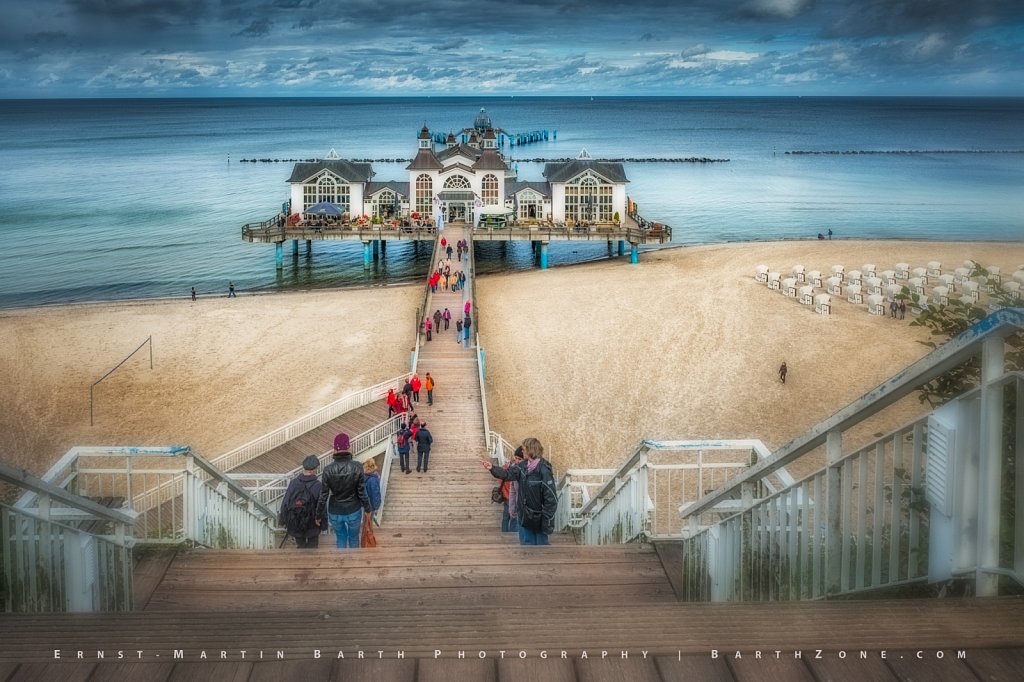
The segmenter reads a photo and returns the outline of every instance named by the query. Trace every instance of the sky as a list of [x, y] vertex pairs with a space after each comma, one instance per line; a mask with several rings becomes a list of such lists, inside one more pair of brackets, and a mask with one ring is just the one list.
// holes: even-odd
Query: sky
[[880, 95], [1024, 96], [1024, 0], [547, 0], [0, 0], [0, 98], [107, 97], [555, 95], [749, 96]]

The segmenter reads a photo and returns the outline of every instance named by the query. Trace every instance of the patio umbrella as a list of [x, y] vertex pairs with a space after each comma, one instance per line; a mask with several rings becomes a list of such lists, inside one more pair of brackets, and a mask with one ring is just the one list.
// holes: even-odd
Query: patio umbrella
[[315, 204], [305, 209], [303, 213], [311, 215], [340, 217], [344, 211], [340, 207], [332, 203], [324, 201]]

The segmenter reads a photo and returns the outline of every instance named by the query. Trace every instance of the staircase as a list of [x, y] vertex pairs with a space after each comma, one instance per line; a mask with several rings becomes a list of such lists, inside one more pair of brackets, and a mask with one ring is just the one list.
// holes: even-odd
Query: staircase
[[[490, 491], [498, 482], [480, 466], [480, 460], [487, 458], [483, 413], [475, 349], [456, 343], [455, 321], [463, 316], [465, 290], [454, 292], [440, 287], [428, 298], [427, 314], [447, 308], [453, 313], [449, 330], [434, 333], [430, 342], [421, 334], [417, 371], [422, 381], [429, 370], [436, 383], [433, 406], [428, 406], [425, 388], [421, 392], [421, 402], [413, 408], [422, 421], [426, 421], [434, 440], [431, 450], [429, 472], [415, 472], [415, 446], [410, 454], [411, 474], [404, 474], [396, 467], [392, 467], [381, 524], [384, 529], [393, 526], [429, 529], [454, 527], [476, 530], [489, 527], [500, 533], [501, 506], [490, 502]], [[442, 234], [451, 244], [467, 237], [465, 224], [449, 224]], [[458, 272], [469, 263], [465, 255], [461, 262], [453, 256], [452, 270]], [[440, 245], [433, 259], [435, 266], [440, 257]]]

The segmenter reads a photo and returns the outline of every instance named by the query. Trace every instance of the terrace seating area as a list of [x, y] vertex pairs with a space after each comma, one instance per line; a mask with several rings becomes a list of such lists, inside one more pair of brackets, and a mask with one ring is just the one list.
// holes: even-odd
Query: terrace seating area
[[952, 300], [994, 308], [1004, 299], [1014, 305], [1021, 300], [1021, 288], [1024, 284], [1024, 264], [1019, 265], [1009, 279], [1003, 280], [1000, 267], [995, 265], [982, 266], [969, 260], [952, 269], [944, 269], [940, 261], [930, 261], [924, 266], [917, 266], [904, 262], [895, 263], [891, 269], [878, 270], [875, 264], [864, 264], [858, 269], [847, 270], [844, 264], [835, 264], [830, 267], [831, 276], [825, 277], [819, 269], [808, 270], [803, 264], [796, 264], [786, 269], [773, 270], [767, 263], [755, 266], [754, 280], [799, 302], [820, 315], [829, 315], [832, 311], [832, 297], [843, 299], [872, 315], [886, 316], [893, 301], [906, 300], [907, 312], [915, 316], [931, 306], [949, 305]]

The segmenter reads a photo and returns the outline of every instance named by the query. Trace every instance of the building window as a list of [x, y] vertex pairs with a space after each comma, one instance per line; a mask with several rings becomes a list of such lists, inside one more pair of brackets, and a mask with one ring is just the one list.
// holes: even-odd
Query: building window
[[372, 201], [372, 208], [373, 216], [378, 216], [382, 218], [391, 218], [398, 214], [399, 210], [396, 200], [397, 193], [389, 189], [385, 189], [375, 196]]
[[576, 221], [601, 222], [611, 222], [613, 214], [613, 186], [601, 178], [588, 172], [566, 184], [565, 193], [565, 212], [566, 218]]
[[541, 218], [543, 214], [542, 207], [542, 197], [533, 191], [524, 191], [517, 197], [518, 210], [517, 217], [524, 220]]
[[482, 180], [482, 200], [484, 205], [498, 205], [498, 178], [492, 174], [486, 174]]
[[348, 211], [350, 202], [350, 185], [340, 183], [332, 176], [326, 173], [319, 177], [314, 184], [307, 184], [303, 185], [303, 210], [319, 202], [329, 202], [338, 206], [344, 211]]
[[471, 185], [468, 179], [460, 175], [455, 175], [445, 180], [444, 189], [460, 189], [471, 190]]
[[432, 179], [429, 175], [421, 174], [416, 178], [415, 187], [415, 211], [422, 217], [431, 215], [433, 207], [432, 202], [433, 195], [432, 186]]

